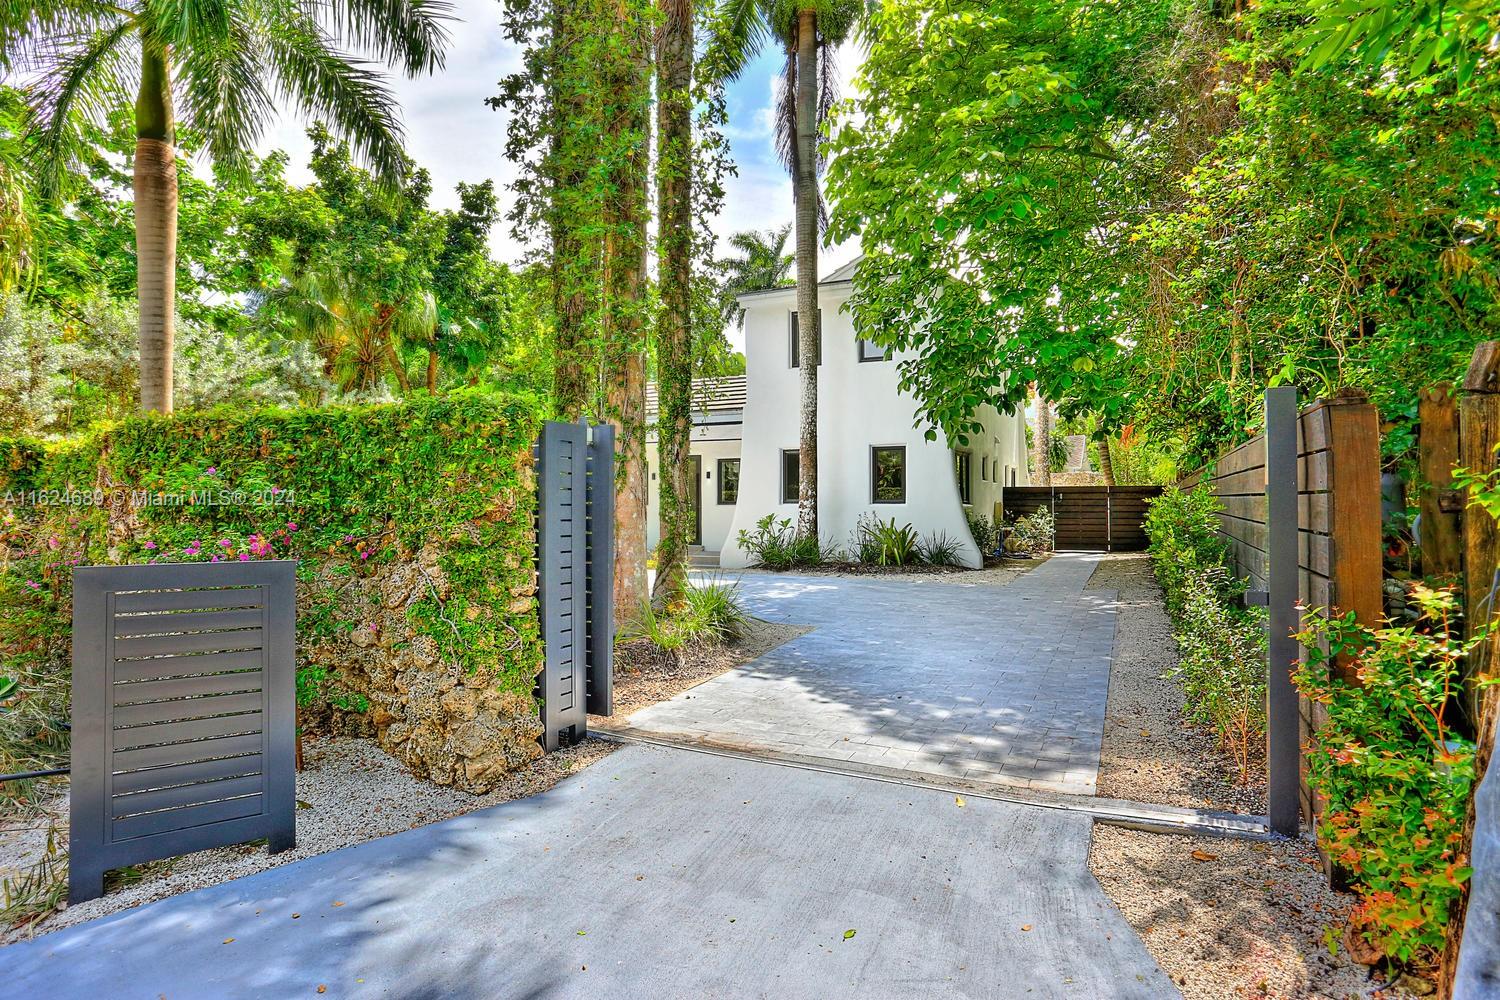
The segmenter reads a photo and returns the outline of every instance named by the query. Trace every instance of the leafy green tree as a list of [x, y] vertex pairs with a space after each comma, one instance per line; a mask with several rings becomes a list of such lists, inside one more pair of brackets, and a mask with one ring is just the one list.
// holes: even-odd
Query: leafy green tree
[[385, 178], [397, 179], [405, 166], [394, 100], [378, 75], [343, 52], [344, 45], [357, 46], [412, 75], [442, 67], [448, 4], [435, 0], [396, 4], [356, 0], [337, 0], [314, 7], [294, 0], [227, 0], [221, 3], [178, 3], [155, 0], [108, 4], [79, 0], [44, 0], [0, 6], [0, 48], [8, 65], [29, 76], [29, 136], [42, 178], [54, 189], [85, 155], [83, 121], [98, 121], [134, 94], [135, 150], [132, 158], [143, 409], [171, 412], [178, 202], [176, 139], [178, 118], [203, 136], [204, 150], [221, 170], [232, 173], [246, 165], [248, 154], [278, 108], [274, 95], [284, 95], [304, 113], [331, 122]]
[[[867, 9], [864, 0], [721, 0], [721, 33], [717, 41], [723, 47], [726, 72], [736, 75], [763, 46], [774, 41], [787, 52], [776, 122], [776, 146], [794, 181], [799, 357], [817, 359], [821, 342], [818, 291], [818, 256], [823, 210], [818, 178], [821, 161], [817, 141], [836, 94], [830, 51], [854, 33]], [[805, 363], [800, 366], [800, 418], [798, 514], [798, 537], [818, 538], [817, 467], [817, 364]]]

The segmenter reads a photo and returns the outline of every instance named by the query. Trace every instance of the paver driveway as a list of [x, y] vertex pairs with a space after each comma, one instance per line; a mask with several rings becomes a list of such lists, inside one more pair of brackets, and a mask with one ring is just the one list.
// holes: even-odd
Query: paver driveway
[[745, 665], [618, 723], [619, 730], [677, 742], [850, 764], [855, 768], [891, 769], [1083, 795], [1095, 793], [1115, 623], [1115, 593], [1083, 589], [1099, 560], [1098, 554], [1061, 553], [1004, 586], [746, 573], [741, 581], [748, 610], [760, 618], [813, 625], [814, 630]]
[[1152, 1000], [1179, 996], [1085, 867], [1091, 820], [1082, 815], [979, 799], [961, 807], [945, 792], [684, 751], [627, 746], [543, 794], [259, 873], [0, 949], [0, 998], [225, 1000], [323, 996], [403, 998], [589, 998], [894, 1000], [917, 997], [1010, 1000]]

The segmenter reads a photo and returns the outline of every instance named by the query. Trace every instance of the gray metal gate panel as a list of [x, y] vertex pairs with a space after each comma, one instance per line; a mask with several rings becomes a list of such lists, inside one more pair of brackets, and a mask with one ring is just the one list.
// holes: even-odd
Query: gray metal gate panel
[[74, 572], [71, 792], [69, 898], [73, 903], [101, 896], [106, 870], [265, 837], [273, 853], [295, 845], [295, 561], [251, 562], [78, 567]]
[[586, 725], [586, 602], [588, 597], [586, 573], [587, 429], [585, 425], [550, 422], [544, 425], [537, 463], [539, 602], [545, 648], [541, 695], [545, 750], [556, 750], [564, 740], [581, 736]]
[[588, 544], [587, 548], [588, 622], [587, 713], [601, 716], [613, 715], [612, 683], [613, 679], [614, 611], [613, 591], [614, 579], [614, 516], [615, 466], [614, 454], [615, 434], [613, 425], [603, 424], [593, 428], [588, 453]]

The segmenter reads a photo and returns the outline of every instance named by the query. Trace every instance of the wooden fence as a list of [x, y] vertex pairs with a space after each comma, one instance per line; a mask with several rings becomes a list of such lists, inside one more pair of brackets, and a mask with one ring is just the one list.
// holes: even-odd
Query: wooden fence
[[[1335, 397], [1316, 401], [1298, 411], [1296, 422], [1296, 595], [1302, 605], [1329, 613], [1354, 612], [1359, 622], [1375, 628], [1381, 623], [1383, 610], [1382, 532], [1380, 506], [1380, 443], [1378, 415], [1363, 393], [1351, 389]], [[1268, 595], [1272, 590], [1272, 555], [1275, 535], [1286, 528], [1271, 515], [1267, 487], [1277, 474], [1267, 463], [1267, 438], [1264, 433], [1231, 450], [1206, 469], [1183, 481], [1184, 489], [1204, 483], [1223, 504], [1220, 525], [1238, 575], [1248, 578], [1252, 591]], [[1305, 742], [1322, 721], [1320, 706], [1298, 699], [1298, 742]], [[1319, 811], [1303, 770], [1299, 783], [1300, 812], [1311, 821]], [[1335, 669], [1351, 669], [1346, 663]]]
[[1004, 513], [1006, 517], [1026, 517], [1041, 509], [1050, 509], [1054, 518], [1054, 545], [1063, 550], [1135, 551], [1146, 549], [1147, 541], [1143, 526], [1149, 500], [1161, 494], [1160, 486], [1029, 486], [1025, 487], [1006, 487], [1003, 494]]

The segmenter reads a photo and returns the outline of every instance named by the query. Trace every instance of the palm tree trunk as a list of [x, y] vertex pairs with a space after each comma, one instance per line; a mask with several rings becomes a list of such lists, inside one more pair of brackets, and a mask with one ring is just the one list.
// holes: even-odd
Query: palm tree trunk
[[657, 432], [660, 474], [656, 593], [666, 602], [676, 601], [686, 584], [687, 545], [690, 539], [693, 513], [690, 491], [698, 485], [690, 481], [692, 338], [690, 293], [692, 242], [692, 136], [693, 0], [659, 0], [664, 17], [657, 42], [657, 103], [660, 315], [657, 336], [658, 401]]
[[1034, 485], [1051, 485], [1051, 435], [1052, 419], [1050, 403], [1043, 397], [1038, 386], [1034, 387], [1036, 404], [1036, 416], [1033, 437], [1033, 463], [1036, 475]]
[[816, 11], [804, 7], [798, 14], [797, 42], [796, 147], [794, 181], [800, 374], [800, 422], [797, 536], [815, 538], [819, 535], [817, 486], [818, 472], [817, 438], [818, 372], [820, 336], [818, 285], [819, 196], [816, 168], [816, 123], [818, 92]]
[[650, 83], [650, 17], [639, 0], [623, 0], [612, 7], [616, 21], [615, 42], [624, 49], [612, 54], [606, 73], [607, 134], [605, 146], [610, 159], [611, 193], [604, 204], [605, 243], [604, 262], [607, 412], [616, 425], [620, 477], [616, 498], [614, 602], [617, 626], [636, 617], [648, 601], [647, 542], [648, 477], [646, 464], [645, 387], [646, 324], [644, 319]]
[[178, 200], [178, 185], [175, 161], [173, 111], [167, 53], [158, 43], [143, 44], [141, 78], [135, 109], [137, 138], [133, 167], [133, 187], [136, 230], [141, 408], [143, 412], [171, 413], [173, 408], [173, 370], [175, 279]]
[[1112, 461], [1110, 437], [1106, 435], [1099, 440], [1098, 446], [1100, 461], [1100, 470], [1104, 486], [1116, 486]]

